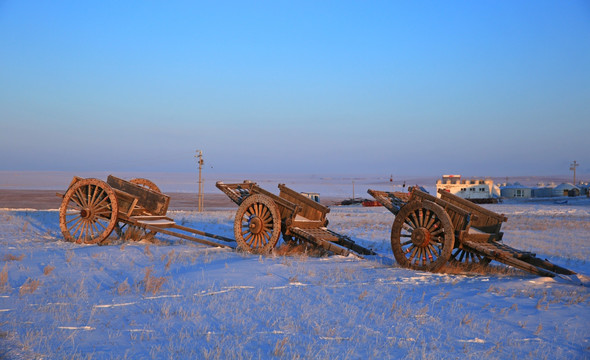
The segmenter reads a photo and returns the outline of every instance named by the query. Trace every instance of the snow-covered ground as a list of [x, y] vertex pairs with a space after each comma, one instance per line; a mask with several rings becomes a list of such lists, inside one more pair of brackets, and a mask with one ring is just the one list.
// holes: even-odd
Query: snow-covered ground
[[[15, 359], [162, 359], [271, 359], [360, 359], [413, 358], [590, 359], [590, 290], [586, 275], [590, 275], [590, 203], [571, 204], [495, 204], [486, 207], [507, 215], [504, 239], [511, 246], [530, 251], [581, 274], [582, 285], [561, 279], [541, 278], [496, 264], [482, 274], [458, 269], [436, 274], [398, 268], [391, 253], [389, 238], [393, 215], [382, 208], [336, 207], [329, 214], [330, 228], [376, 250], [380, 255], [363, 260], [354, 257], [260, 256], [209, 247], [160, 236], [160, 244], [114, 242], [107, 246], [81, 245], [63, 242], [59, 229], [57, 211], [0, 209], [0, 358]], [[180, 224], [233, 238], [234, 209], [202, 213], [175, 211], [168, 213]]]

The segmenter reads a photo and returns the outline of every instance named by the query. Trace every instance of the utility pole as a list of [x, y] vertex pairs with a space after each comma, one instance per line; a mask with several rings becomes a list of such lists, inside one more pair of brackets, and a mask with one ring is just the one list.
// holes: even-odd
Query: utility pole
[[572, 164], [570, 166], [570, 170], [574, 171], [573, 172], [573, 184], [575, 187], [576, 183], [576, 167], [580, 166], [579, 165], [579, 163], [578, 163], [574, 160]]
[[202, 166], [204, 163], [202, 152], [201, 150], [197, 150], [196, 153], [195, 158], [197, 158], [198, 167], [199, 171], [198, 184], [198, 212], [202, 212], [203, 210], [203, 191], [202, 170]]

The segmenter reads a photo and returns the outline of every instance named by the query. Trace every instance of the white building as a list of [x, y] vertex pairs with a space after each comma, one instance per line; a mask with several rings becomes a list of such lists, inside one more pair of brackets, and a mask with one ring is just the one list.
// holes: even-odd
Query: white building
[[436, 186], [437, 190], [437, 195], [439, 198], [438, 190], [441, 189], [449, 192], [465, 199], [476, 200], [491, 199], [500, 196], [500, 189], [494, 185], [493, 180], [487, 179], [478, 179], [462, 180], [460, 175], [443, 175], [442, 179], [437, 180]]

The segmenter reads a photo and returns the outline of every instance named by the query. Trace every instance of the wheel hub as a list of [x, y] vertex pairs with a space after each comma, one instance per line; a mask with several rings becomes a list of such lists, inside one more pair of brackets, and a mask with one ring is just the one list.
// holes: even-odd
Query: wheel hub
[[430, 243], [431, 237], [431, 233], [426, 228], [420, 227], [419, 227], [412, 232], [411, 239], [414, 245], [421, 247], [425, 247]]
[[80, 212], [80, 216], [85, 219], [88, 219], [92, 217], [92, 212], [91, 210], [86, 208], [87, 209], [82, 209]]
[[262, 223], [261, 219], [257, 216], [254, 216], [249, 219], [249, 228], [251, 233], [256, 234], [260, 233], [262, 229]]

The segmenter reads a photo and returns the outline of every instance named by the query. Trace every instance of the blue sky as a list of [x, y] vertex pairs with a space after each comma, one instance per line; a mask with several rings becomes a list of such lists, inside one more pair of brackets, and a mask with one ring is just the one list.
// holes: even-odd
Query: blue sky
[[181, 172], [195, 170], [194, 151], [202, 148], [210, 171], [223, 173], [386, 174], [438, 176], [443, 173], [460, 173], [468, 176], [567, 175], [570, 162], [577, 159], [579, 174], [590, 174], [590, 1], [354, 1], [206, 1], [99, 1], [0, 1], [0, 170], [119, 171], [148, 171]]

